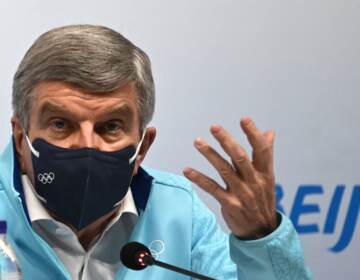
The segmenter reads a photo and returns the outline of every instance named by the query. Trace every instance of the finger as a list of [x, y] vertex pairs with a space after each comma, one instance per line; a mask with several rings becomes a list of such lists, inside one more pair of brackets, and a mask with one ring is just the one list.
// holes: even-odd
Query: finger
[[253, 149], [253, 159], [256, 164], [256, 168], [262, 171], [268, 171], [271, 169], [273, 157], [273, 137], [271, 134], [271, 132], [263, 133], [258, 129], [253, 121], [249, 118], [243, 118], [240, 123], [242, 128], [246, 135]]
[[264, 134], [264, 136], [270, 144], [271, 146], [271, 153], [267, 168], [270, 170], [267, 170], [273, 172], [274, 158], [274, 150], [275, 132], [272, 130], [268, 131], [267, 130]]
[[267, 131], [263, 134], [264, 136], [267, 140], [269, 142], [273, 144], [274, 142], [275, 136], [275, 132], [272, 130], [268, 130], [270, 131]]
[[210, 128], [213, 135], [227, 154], [228, 154], [232, 161], [236, 170], [242, 175], [245, 181], [250, 182], [255, 182], [255, 171], [245, 151], [236, 141], [231, 134], [226, 131], [225, 129], [218, 125], [214, 125]]
[[253, 152], [253, 166], [258, 170], [266, 174], [271, 175], [273, 174], [274, 170], [274, 159], [273, 152], [274, 132], [272, 131], [268, 131], [264, 133], [263, 132], [264, 137], [269, 141], [271, 148], [269, 148], [270, 153], [269, 154], [266, 158], [264, 158], [264, 154], [258, 153]]
[[267, 142], [266, 139], [261, 131], [257, 128], [255, 124], [250, 118], [246, 117], [245, 117], [240, 120], [241, 129], [242, 128], [247, 137], [250, 144], [255, 152], [260, 152], [263, 148], [266, 142]]
[[211, 195], [221, 204], [223, 204], [226, 199], [227, 195], [227, 192], [214, 180], [194, 169], [188, 167], [183, 170], [183, 174], [191, 181], [197, 185], [205, 191]]
[[202, 139], [201, 138], [197, 138], [194, 143], [194, 145], [203, 156], [212, 164], [226, 184], [230, 188], [241, 185], [239, 176], [236, 172], [231, 164], [226, 160], [215, 150]]

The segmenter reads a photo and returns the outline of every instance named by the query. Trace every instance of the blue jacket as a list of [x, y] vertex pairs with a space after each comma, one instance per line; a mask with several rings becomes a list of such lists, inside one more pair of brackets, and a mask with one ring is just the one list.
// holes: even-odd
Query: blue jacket
[[[214, 216], [199, 199], [188, 180], [180, 176], [146, 168], [141, 170], [134, 178], [131, 186], [135, 203], [139, 212], [139, 219], [133, 231], [130, 239], [148, 245], [155, 240], [161, 240], [165, 245], [165, 249], [157, 259], [219, 279], [249, 279], [253, 280], [292, 279], [310, 279], [311, 277], [304, 263], [303, 253], [298, 236], [291, 223], [287, 217], [281, 214], [281, 223], [274, 232], [262, 239], [251, 241], [241, 241], [234, 236], [223, 233], [217, 224]], [[32, 229], [26, 208], [20, 177], [20, 173], [13, 145], [11, 142], [0, 157], [0, 220], [8, 220], [8, 240], [16, 252], [25, 280], [71, 279], [68, 272], [50, 246]], [[141, 271], [133, 271], [123, 267], [116, 273], [116, 279], [138, 279], [157, 280], [162, 279], [183, 280], [191, 278], [157, 267], [149, 267]]]

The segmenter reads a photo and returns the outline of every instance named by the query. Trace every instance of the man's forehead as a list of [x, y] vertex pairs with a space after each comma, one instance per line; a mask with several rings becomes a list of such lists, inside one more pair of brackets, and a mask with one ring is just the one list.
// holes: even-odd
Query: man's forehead
[[120, 87], [115, 90], [107, 92], [94, 91], [88, 90], [67, 82], [57, 81], [45, 81], [37, 84], [32, 91], [34, 98], [40, 98], [44, 96], [60, 96], [77, 95], [75, 94], [81, 95], [86, 99], [92, 99], [97, 98], [106, 99], [106, 97], [121, 96], [130, 96], [136, 99], [137, 93], [135, 85], [132, 81]]
[[76, 111], [86, 110], [103, 114], [135, 114], [137, 106], [137, 95], [134, 89], [133, 85], [129, 84], [120, 88], [115, 91], [107, 93], [92, 93], [77, 87], [60, 82], [45, 82], [38, 85], [33, 91], [35, 104], [33, 104], [33, 108], [35, 107], [37, 112], [41, 115], [54, 112], [59, 113], [71, 113], [76, 114]]

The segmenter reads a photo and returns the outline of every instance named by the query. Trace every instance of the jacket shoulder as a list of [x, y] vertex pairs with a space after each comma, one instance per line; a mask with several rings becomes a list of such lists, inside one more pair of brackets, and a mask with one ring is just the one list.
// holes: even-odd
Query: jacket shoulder
[[192, 192], [192, 185], [191, 181], [180, 175], [152, 168], [146, 166], [142, 166], [144, 169], [150, 176], [154, 178], [154, 183], [156, 184], [160, 184], [168, 187], [181, 189], [189, 193], [190, 195]]
[[11, 182], [12, 174], [14, 167], [14, 154], [13, 143], [11, 140], [0, 154], [0, 189], [4, 188], [5, 184], [9, 184]]

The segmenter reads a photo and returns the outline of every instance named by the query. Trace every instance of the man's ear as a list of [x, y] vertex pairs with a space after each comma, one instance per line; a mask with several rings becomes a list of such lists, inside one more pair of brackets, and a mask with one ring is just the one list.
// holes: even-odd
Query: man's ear
[[25, 137], [23, 128], [19, 119], [17, 116], [13, 116], [11, 119], [12, 131], [17, 155], [21, 170], [23, 173], [25, 170], [25, 152], [26, 154], [24, 142]]
[[146, 132], [143, 141], [136, 159], [133, 175], [136, 175], [140, 166], [156, 137], [156, 128], [154, 127], [150, 127], [146, 129]]

